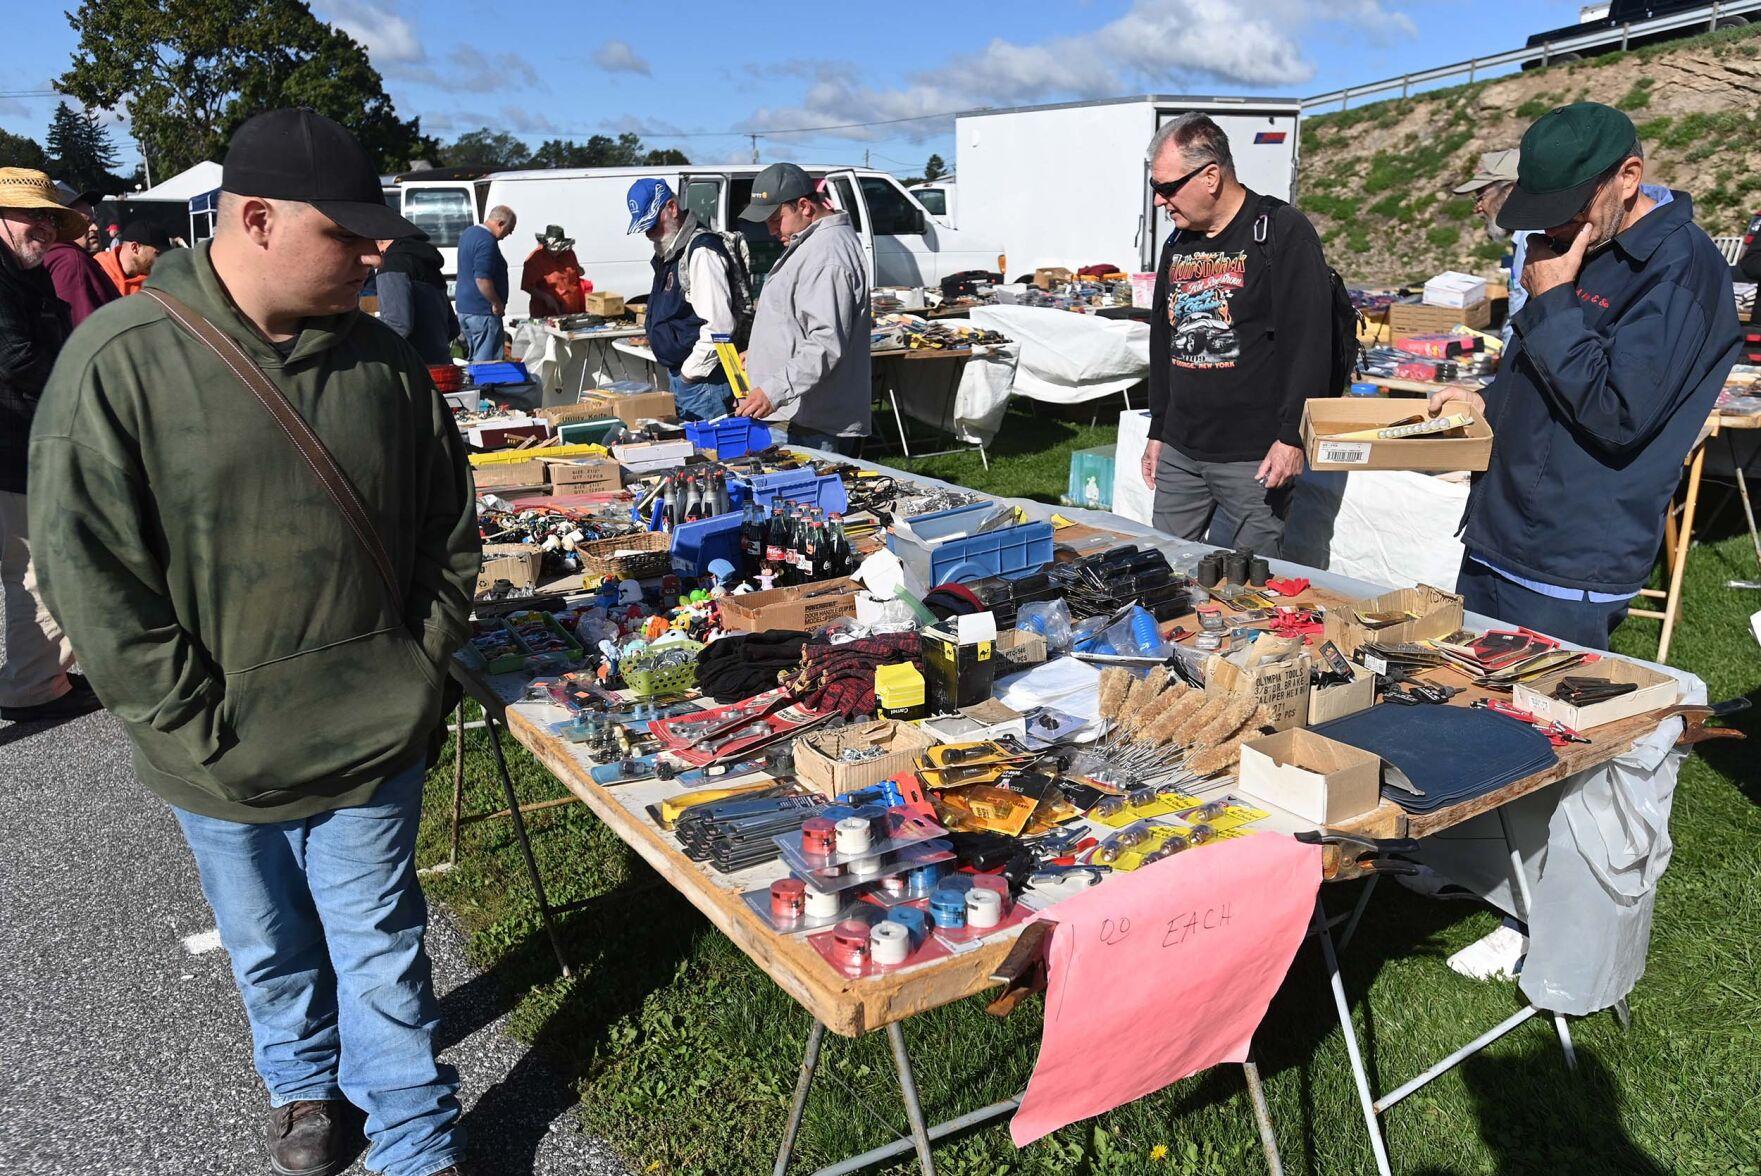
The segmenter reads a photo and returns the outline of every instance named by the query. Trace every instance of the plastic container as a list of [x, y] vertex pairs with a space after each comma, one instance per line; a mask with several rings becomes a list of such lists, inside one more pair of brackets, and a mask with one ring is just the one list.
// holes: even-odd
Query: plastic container
[[688, 422], [684, 424], [685, 438], [699, 449], [713, 450], [720, 461], [727, 461], [771, 447], [775, 442], [769, 426], [749, 418], [731, 416], [711, 422]]
[[877, 708], [877, 717], [906, 722], [921, 720], [926, 714], [926, 688], [922, 673], [911, 663], [879, 666], [875, 672], [875, 689]]
[[981, 533], [963, 538], [947, 540], [930, 551], [929, 584], [961, 583], [989, 576], [1026, 573], [1049, 564], [1053, 558], [1053, 525], [1048, 522], [1034, 522]]
[[529, 383], [531, 379], [525, 364], [518, 361], [490, 361], [472, 363], [467, 366], [472, 383], [480, 387], [501, 384], [518, 384]]
[[730, 503], [735, 508], [741, 507], [749, 497], [766, 507], [776, 501], [796, 502], [818, 507], [828, 513], [845, 513], [849, 506], [848, 496], [841, 479], [835, 474], [818, 476], [809, 469], [785, 471], [729, 481]]
[[1066, 490], [1061, 502], [1065, 505], [1110, 511], [1116, 454], [1116, 444], [1072, 451]]
[[725, 560], [735, 567], [741, 566], [740, 533], [743, 515], [736, 511], [704, 520], [682, 524], [672, 532], [672, 560], [674, 572], [680, 576], [694, 578], [706, 574], [711, 563], [718, 559]]

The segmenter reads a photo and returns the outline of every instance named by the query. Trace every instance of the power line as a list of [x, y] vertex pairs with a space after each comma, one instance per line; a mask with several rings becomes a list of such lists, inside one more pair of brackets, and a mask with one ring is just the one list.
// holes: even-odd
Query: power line
[[[644, 138], [673, 139], [719, 137], [749, 138], [753, 136], [766, 137], [879, 127], [954, 117], [959, 111], [945, 112], [900, 118], [809, 127], [735, 130], [716, 132], [696, 131], [658, 130], [631, 128], [620, 128], [616, 133], [632, 133]], [[548, 132], [565, 138], [584, 137], [595, 134], [612, 133], [605, 130], [588, 132], [578, 131]]]

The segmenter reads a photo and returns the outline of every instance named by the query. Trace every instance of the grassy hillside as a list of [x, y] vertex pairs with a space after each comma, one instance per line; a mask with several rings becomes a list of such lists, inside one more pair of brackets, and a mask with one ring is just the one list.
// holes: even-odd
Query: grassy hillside
[[1377, 103], [1303, 120], [1299, 205], [1316, 221], [1334, 265], [1350, 282], [1393, 283], [1422, 278], [1446, 268], [1492, 273], [1504, 248], [1489, 239], [1468, 198], [1452, 196], [1451, 189], [1473, 173], [1481, 152], [1516, 146], [1531, 121], [1557, 105], [1587, 99], [1625, 109], [1638, 126], [1647, 154], [1649, 178], [1693, 195], [1698, 220], [1712, 235], [1738, 233], [1761, 202], [1761, 27], [1748, 27]]

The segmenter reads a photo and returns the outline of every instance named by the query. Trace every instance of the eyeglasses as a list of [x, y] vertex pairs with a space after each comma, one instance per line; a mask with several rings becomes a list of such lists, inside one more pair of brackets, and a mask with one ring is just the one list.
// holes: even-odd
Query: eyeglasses
[[0, 211], [29, 225], [55, 225], [57, 218], [57, 214], [54, 210], [42, 208], [5, 208]]
[[1150, 181], [1149, 186], [1155, 195], [1165, 201], [1172, 201], [1182, 188], [1195, 177], [1213, 165], [1215, 161], [1210, 161], [1174, 180], [1162, 182]]

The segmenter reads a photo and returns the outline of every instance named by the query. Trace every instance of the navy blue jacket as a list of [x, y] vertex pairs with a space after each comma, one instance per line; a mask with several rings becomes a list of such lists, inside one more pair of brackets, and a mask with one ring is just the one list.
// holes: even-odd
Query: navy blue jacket
[[1665, 509], [1682, 475], [1682, 466], [1738, 354], [1739, 338], [1729, 267], [1706, 233], [1692, 223], [1692, 199], [1677, 191], [1671, 203], [1657, 207], [1587, 260], [1577, 280], [1530, 299], [1514, 318], [1514, 341], [1484, 399], [1495, 436], [1489, 469], [1477, 477], [1465, 512], [1463, 541], [1467, 549], [1509, 572], [1562, 586], [1611, 593], [1635, 592], [1645, 584], [1660, 547]]
[[681, 286], [679, 269], [690, 264], [690, 257], [697, 248], [708, 248], [727, 262], [727, 248], [713, 232], [701, 230], [671, 259], [652, 258], [654, 277], [646, 312], [645, 325], [650, 347], [658, 363], [669, 372], [678, 372], [695, 347], [705, 320], [696, 314], [685, 297]]

